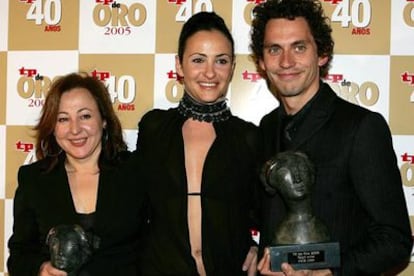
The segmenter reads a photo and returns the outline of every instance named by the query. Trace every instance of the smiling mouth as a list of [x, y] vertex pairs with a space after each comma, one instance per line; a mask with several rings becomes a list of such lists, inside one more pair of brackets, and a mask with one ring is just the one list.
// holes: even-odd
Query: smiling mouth
[[87, 138], [82, 138], [78, 139], [71, 139], [70, 141], [72, 145], [79, 146], [84, 145], [86, 142]]
[[215, 87], [218, 85], [215, 83], [208, 83], [202, 82], [204, 83], [200, 83], [200, 86], [210, 88]]
[[280, 73], [278, 74], [279, 78], [287, 80], [296, 78], [298, 77], [300, 73], [298, 72], [292, 72], [290, 73]]

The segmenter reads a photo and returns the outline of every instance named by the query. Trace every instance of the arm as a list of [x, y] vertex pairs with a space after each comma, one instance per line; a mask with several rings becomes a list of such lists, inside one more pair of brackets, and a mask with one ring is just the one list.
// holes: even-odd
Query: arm
[[[261, 188], [258, 174], [261, 162], [261, 150], [262, 142], [259, 129], [255, 126], [247, 124], [247, 130], [245, 133], [241, 132], [237, 137], [245, 137], [244, 143], [238, 146], [243, 153], [240, 158], [247, 158], [249, 161], [251, 173], [249, 174], [249, 200], [250, 204], [249, 215], [249, 228], [252, 230], [259, 230], [260, 225], [259, 222], [259, 206], [260, 201], [259, 196]], [[247, 272], [247, 275], [252, 276], [257, 274], [258, 245], [252, 236], [250, 247], [242, 266], [242, 270]]]
[[33, 176], [28, 175], [28, 170], [21, 166], [18, 173], [18, 185], [14, 199], [14, 208], [13, 212], [14, 218], [13, 233], [8, 243], [8, 246], [10, 250], [10, 255], [7, 262], [8, 270], [12, 275], [18, 275], [22, 276], [27, 275], [38, 275], [42, 263], [48, 259], [47, 255], [41, 253], [42, 245], [39, 238], [38, 226], [36, 222], [36, 215], [31, 205], [31, 194], [28, 185], [33, 184], [29, 182], [33, 180]]
[[370, 226], [366, 231], [366, 237], [363, 241], [357, 242], [355, 248], [342, 258], [344, 275], [350, 275], [376, 273], [384, 272], [408, 259], [410, 255], [412, 244], [411, 234], [406, 204], [403, 192], [401, 179], [394, 150], [393, 150], [391, 133], [384, 119], [378, 113], [371, 113], [362, 120], [355, 137], [353, 149], [349, 161], [349, 173], [357, 195], [371, 221]]

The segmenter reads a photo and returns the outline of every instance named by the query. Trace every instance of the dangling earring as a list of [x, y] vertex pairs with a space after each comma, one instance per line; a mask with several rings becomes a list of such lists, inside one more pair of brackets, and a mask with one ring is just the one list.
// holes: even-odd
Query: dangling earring
[[40, 146], [44, 156], [52, 157], [56, 157], [61, 154], [63, 150], [59, 146], [59, 151], [56, 153], [49, 153], [48, 148], [48, 143], [44, 141], [46, 140], [41, 140]]

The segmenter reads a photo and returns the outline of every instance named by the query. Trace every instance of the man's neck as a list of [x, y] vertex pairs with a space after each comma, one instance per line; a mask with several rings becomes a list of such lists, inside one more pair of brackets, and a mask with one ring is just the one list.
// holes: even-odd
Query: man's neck
[[281, 97], [281, 102], [283, 105], [287, 115], [294, 115], [300, 111], [318, 92], [320, 88], [319, 82], [317, 85], [308, 91], [296, 96], [290, 97]]

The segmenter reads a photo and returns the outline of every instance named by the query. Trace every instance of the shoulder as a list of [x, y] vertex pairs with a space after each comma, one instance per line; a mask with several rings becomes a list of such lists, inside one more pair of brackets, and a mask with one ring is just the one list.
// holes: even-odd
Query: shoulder
[[325, 112], [335, 117], [338, 122], [357, 124], [366, 118], [373, 118], [374, 120], [381, 119], [382, 115], [379, 113], [372, 111], [365, 107], [359, 105], [355, 103], [349, 101], [341, 97], [327, 84], [323, 82], [319, 95], [313, 104], [316, 108], [311, 108], [322, 114]]
[[125, 151], [122, 151], [118, 153], [119, 159], [121, 162], [125, 162], [129, 160], [131, 158], [132, 154], [133, 153], [127, 150], [123, 150]]
[[337, 95], [336, 106], [334, 113], [339, 117], [348, 121], [356, 123], [362, 123], [365, 121], [374, 121], [379, 123], [381, 122], [386, 124], [385, 118], [378, 112], [370, 110], [367, 108], [347, 101]]
[[28, 189], [33, 192], [38, 188], [40, 183], [44, 183], [45, 177], [49, 178], [51, 172], [47, 172], [47, 166], [48, 164], [45, 159], [44, 159], [28, 164], [23, 165], [19, 167], [17, 175], [17, 186], [20, 190], [24, 190]]
[[[328, 109], [331, 108], [339, 112], [343, 112], [344, 110], [349, 111], [355, 112], [355, 116], [360, 116], [372, 112], [366, 108], [358, 105], [347, 100], [341, 97], [334, 91], [330, 85], [326, 83], [322, 83], [320, 91], [318, 96], [315, 101], [314, 105], [320, 108], [323, 106]], [[347, 114], [351, 116], [354, 114]]]
[[260, 124], [259, 124], [261, 127], [264, 126], [271, 124], [273, 124], [275, 120], [276, 121], [279, 108], [276, 108], [274, 109], [268, 113], [264, 115], [260, 121]]
[[391, 136], [391, 132], [388, 123], [381, 113], [369, 109], [350, 102], [340, 97], [330, 88], [332, 96], [328, 96], [334, 99], [334, 100], [331, 106], [326, 108], [329, 110], [330, 123], [335, 125], [337, 130], [338, 129], [343, 132], [346, 132], [351, 135], [352, 134], [369, 137], [372, 139], [381, 140], [386, 137], [387, 141]]
[[255, 135], [259, 132], [259, 128], [254, 124], [253, 123], [242, 119], [236, 116], [232, 116], [228, 121], [228, 127], [235, 131], [240, 132], [247, 134]]
[[117, 161], [114, 165], [114, 167], [118, 167], [118, 168], [123, 166], [128, 163], [131, 158], [132, 158], [133, 154], [133, 153], [127, 150], [125, 150], [120, 152], [119, 152], [117, 156]]
[[145, 132], [149, 131], [150, 132], [158, 130], [161, 130], [170, 125], [179, 118], [179, 115], [176, 108], [172, 108], [167, 110], [158, 109], [154, 109], [144, 114], [140, 121], [138, 125], [139, 131], [145, 130]]
[[22, 175], [29, 175], [31, 176], [39, 174], [45, 171], [48, 164], [45, 159], [42, 159], [29, 164], [27, 164], [20, 166], [18, 172], [19, 176]]
[[167, 110], [154, 109], [144, 115], [141, 120], [138, 126], [138, 142], [151, 143], [164, 143], [164, 139], [167, 137], [174, 136], [178, 135], [185, 120], [185, 118], [181, 115], [179, 113], [177, 108], [172, 108]]
[[156, 122], [161, 121], [167, 118], [172, 116], [176, 113], [176, 109], [171, 108], [171, 109], [166, 110], [158, 109], [154, 109], [149, 111], [143, 115], [140, 121], [139, 125]]

